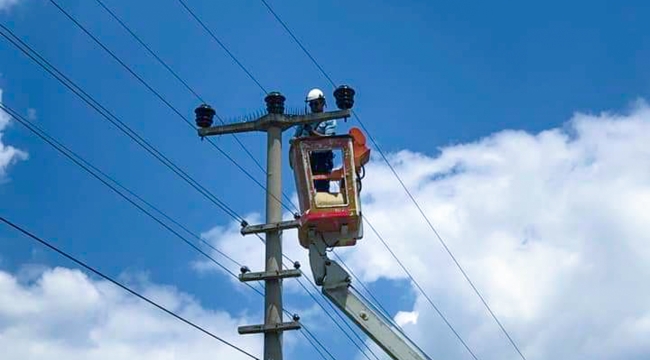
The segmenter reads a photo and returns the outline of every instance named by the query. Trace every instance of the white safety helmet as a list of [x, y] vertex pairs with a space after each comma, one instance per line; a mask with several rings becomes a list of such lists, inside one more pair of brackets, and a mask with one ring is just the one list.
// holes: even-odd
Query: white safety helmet
[[324, 94], [320, 89], [316, 88], [313, 89], [308, 92], [305, 102], [310, 102], [319, 98], [325, 100]]

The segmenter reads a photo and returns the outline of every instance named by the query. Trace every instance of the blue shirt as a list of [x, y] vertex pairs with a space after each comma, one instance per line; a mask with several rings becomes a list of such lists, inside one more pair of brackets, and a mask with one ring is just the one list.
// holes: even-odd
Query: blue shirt
[[298, 125], [295, 132], [294, 137], [304, 137], [311, 136], [309, 132], [313, 128], [315, 131], [328, 136], [335, 135], [335, 132], [337, 124], [335, 119], [323, 121], [317, 124], [314, 129], [313, 124], [308, 124]]

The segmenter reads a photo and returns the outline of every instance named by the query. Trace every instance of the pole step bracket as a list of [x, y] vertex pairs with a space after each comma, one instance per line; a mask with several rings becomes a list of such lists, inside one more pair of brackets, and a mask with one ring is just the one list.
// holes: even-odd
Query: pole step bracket
[[252, 325], [242, 326], [238, 327], [238, 333], [241, 335], [249, 334], [268, 333], [280, 333], [289, 330], [298, 330], [302, 327], [298, 321], [293, 321], [291, 322], [280, 323], [268, 325]]
[[261, 233], [265, 233], [271, 231], [278, 231], [288, 229], [297, 228], [301, 225], [298, 220], [290, 220], [286, 221], [282, 221], [277, 223], [273, 223], [257, 225], [251, 225], [243, 224], [241, 231], [241, 235], [247, 235]]
[[289, 270], [276, 271], [260, 272], [251, 272], [238, 275], [241, 282], [257, 281], [264, 280], [273, 280], [285, 278], [295, 278], [301, 276], [301, 271], [297, 269], [293, 269]]

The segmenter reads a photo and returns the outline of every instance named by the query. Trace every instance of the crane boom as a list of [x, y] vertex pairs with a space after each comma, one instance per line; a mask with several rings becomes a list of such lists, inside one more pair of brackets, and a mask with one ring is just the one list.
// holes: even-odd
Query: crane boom
[[355, 291], [351, 285], [350, 275], [336, 262], [328, 258], [326, 250], [327, 246], [320, 236], [312, 232], [310, 236], [309, 256], [311, 268], [316, 284], [322, 287], [322, 293], [341, 310], [393, 359], [400, 360], [431, 360], [426, 354], [397, 328], [389, 319], [378, 312]]

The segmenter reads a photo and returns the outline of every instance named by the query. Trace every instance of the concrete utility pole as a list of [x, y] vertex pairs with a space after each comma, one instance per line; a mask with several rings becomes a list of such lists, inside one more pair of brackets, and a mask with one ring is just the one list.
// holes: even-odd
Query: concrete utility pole
[[[249, 272], [248, 267], [242, 267], [239, 281], [265, 281], [265, 315], [264, 324], [238, 327], [238, 333], [243, 334], [264, 333], [264, 360], [283, 360], [282, 331], [300, 329], [299, 317], [295, 314], [291, 322], [283, 322], [282, 278], [300, 277], [299, 264], [294, 264], [295, 269], [282, 270], [282, 245], [281, 236], [284, 229], [297, 228], [299, 224], [298, 220], [282, 221], [282, 205], [280, 200], [282, 196], [282, 133], [289, 128], [300, 124], [315, 123], [327, 120], [350, 117], [350, 109], [303, 115], [292, 115], [284, 114], [285, 97], [278, 92], [271, 92], [265, 98], [268, 113], [253, 121], [212, 127], [215, 111], [209, 105], [203, 104], [195, 110], [199, 137], [256, 131], [267, 132], [267, 140], [266, 225], [249, 225], [243, 221], [241, 233], [245, 235], [260, 233], [266, 233], [265, 272]], [[353, 95], [353, 90], [345, 86], [340, 86], [335, 93], [339, 104], [339, 98], [344, 100]]]

